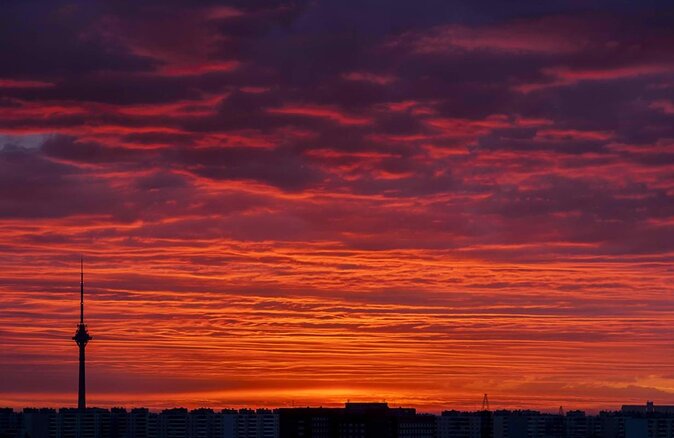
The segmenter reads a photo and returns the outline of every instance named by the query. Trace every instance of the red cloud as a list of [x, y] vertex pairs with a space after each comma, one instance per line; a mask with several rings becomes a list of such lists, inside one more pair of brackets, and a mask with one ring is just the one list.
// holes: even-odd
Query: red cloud
[[374, 83], [380, 85], [386, 85], [391, 83], [396, 80], [395, 76], [370, 73], [366, 72], [350, 72], [342, 75], [343, 78], [350, 81], [361, 81]]
[[546, 17], [541, 19], [520, 20], [513, 22], [491, 26], [470, 27], [463, 25], [452, 25], [435, 27], [429, 31], [407, 33], [389, 43], [392, 46], [404, 46], [412, 48], [415, 52], [423, 54], [444, 53], [456, 50], [481, 50], [522, 53], [541, 53], [560, 54], [577, 52], [594, 44], [592, 38], [593, 31], [592, 26], [581, 20], [565, 17]]
[[0, 79], [0, 88], [41, 88], [50, 87], [54, 86], [54, 83], [43, 81], [27, 80], [5, 79]]
[[277, 108], [270, 108], [266, 110], [270, 113], [289, 115], [294, 115], [306, 117], [313, 117], [327, 119], [343, 125], [366, 125], [372, 122], [371, 118], [348, 114], [334, 108], [324, 106], [298, 105], [288, 105]]

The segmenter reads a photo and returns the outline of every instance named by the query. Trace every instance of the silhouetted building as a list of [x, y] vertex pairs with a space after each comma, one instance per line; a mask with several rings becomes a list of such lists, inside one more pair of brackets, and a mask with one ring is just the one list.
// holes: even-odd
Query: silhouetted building
[[397, 431], [397, 438], [433, 438], [437, 436], [437, 429], [436, 416], [428, 414], [416, 414], [414, 415], [404, 415], [398, 418]]
[[183, 408], [175, 408], [162, 411], [159, 417], [159, 438], [187, 438], [189, 429], [189, 414], [187, 409]]
[[57, 429], [58, 415], [55, 409], [41, 408], [43, 409], [25, 408], [21, 415], [21, 431], [19, 436], [23, 438], [57, 438]]
[[19, 416], [10, 408], [0, 408], [0, 438], [12, 438], [16, 436], [18, 432], [19, 428]]
[[189, 438], [216, 438], [220, 436], [218, 432], [219, 426], [218, 416], [212, 409], [203, 408], [199, 409], [191, 410], [189, 417]]
[[624, 405], [621, 410], [620, 415], [610, 416], [617, 424], [619, 433], [624, 434], [618, 438], [674, 438], [674, 406], [669, 406], [665, 405], [657, 406], [652, 402], [648, 401], [645, 405]]
[[278, 414], [268, 409], [259, 409], [255, 410], [245, 409], [240, 409], [236, 415], [235, 420], [235, 438], [274, 438], [278, 437], [279, 425]]
[[278, 409], [280, 428], [280, 437], [285, 438], [297, 437], [318, 438], [391, 438], [397, 437], [414, 438], [431, 438], [436, 436], [436, 419], [434, 415], [423, 414], [419, 415], [414, 409], [406, 408], [389, 408], [386, 403], [347, 403], [344, 408], [290, 408]]
[[128, 415], [128, 424], [127, 428], [128, 432], [127, 438], [157, 438], [159, 435], [159, 415], [151, 412], [145, 408], [133, 408]]
[[279, 415], [280, 435], [281, 438], [301, 437], [310, 438], [329, 438], [339, 436], [338, 432], [339, 422], [339, 409], [335, 408], [308, 408], [282, 408], [277, 410]]
[[656, 405], [651, 401], [647, 401], [645, 405], [623, 405], [621, 409], [621, 413], [626, 414], [663, 414], [674, 415], [674, 405]]
[[236, 410], [232, 409], [225, 409], [220, 412], [219, 417], [219, 425], [220, 437], [223, 438], [236, 437], [236, 423], [238, 414]]
[[56, 424], [57, 438], [110, 438], [110, 411], [98, 408], [88, 408], [83, 411], [79, 409], [67, 408], [63, 408], [59, 410]]
[[110, 410], [110, 438], [126, 438], [128, 434], [128, 429], [129, 417], [127, 412], [125, 408], [115, 407]]
[[523, 410], [525, 411], [495, 411], [493, 417], [493, 434], [494, 438], [564, 438], [565, 433], [564, 418], [562, 415], [543, 414], [536, 411]]
[[661, 417], [648, 417], [640, 418], [630, 417], [625, 419], [624, 426], [625, 438], [674, 438], [674, 419]]
[[488, 411], [468, 412], [452, 411], [444, 411], [437, 421], [437, 437], [442, 438], [491, 438], [493, 435], [491, 413]]
[[0, 438], [336, 438], [591, 438], [674, 438], [674, 411], [668, 406], [656, 406], [651, 403], [639, 407], [626, 406], [619, 411], [588, 415], [581, 411], [570, 411], [566, 414], [555, 415], [528, 410], [514, 411], [443, 412], [441, 416], [418, 414], [412, 408], [391, 408], [384, 403], [348, 403], [342, 408], [286, 408], [274, 410], [260, 409], [223, 410], [218, 412], [206, 408], [189, 411], [183, 408], [167, 409], [158, 414], [140, 407], [127, 412], [124, 408], [105, 409], [89, 408], [83, 411], [72, 408], [63, 408], [59, 410], [26, 408], [19, 414], [8, 408], [0, 409]]
[[601, 425], [596, 416], [588, 416], [582, 411], [575, 410], [567, 412], [565, 419], [565, 424], [566, 438], [601, 438]]

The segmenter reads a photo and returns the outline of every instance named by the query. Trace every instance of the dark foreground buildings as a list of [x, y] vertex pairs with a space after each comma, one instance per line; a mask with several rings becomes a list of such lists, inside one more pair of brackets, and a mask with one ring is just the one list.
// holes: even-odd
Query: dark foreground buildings
[[386, 403], [347, 403], [345, 408], [284, 408], [276, 410], [279, 420], [279, 438], [305, 437], [310, 438], [329, 438], [336, 437], [345, 438], [378, 437], [434, 438], [436, 434], [436, 420], [434, 415], [418, 414], [411, 408], [389, 408]]
[[442, 415], [420, 414], [410, 408], [391, 408], [383, 403], [347, 403], [344, 408], [294, 408], [214, 411], [210, 409], [189, 410], [182, 408], [168, 409], [158, 413], [142, 408], [128, 410], [121, 408], [106, 409], [88, 408], [83, 411], [71, 408], [53, 409], [40, 409], [26, 408], [20, 413], [8, 408], [0, 409], [0, 438], [438, 438], [674, 438], [674, 406], [656, 406], [649, 402], [645, 405], [625, 406], [620, 411], [586, 415], [581, 411], [571, 411], [562, 416], [534, 411], [484, 411], [472, 412], [444, 411]]

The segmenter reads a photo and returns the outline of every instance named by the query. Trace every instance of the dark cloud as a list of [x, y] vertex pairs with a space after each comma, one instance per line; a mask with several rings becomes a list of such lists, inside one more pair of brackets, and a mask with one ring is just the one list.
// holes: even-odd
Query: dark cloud
[[184, 149], [176, 153], [175, 158], [190, 171], [198, 175], [216, 180], [236, 180], [241, 179], [261, 182], [287, 190], [299, 190], [305, 188], [313, 183], [320, 183], [321, 177], [320, 171], [294, 153], [283, 149], [271, 150], [248, 148], [209, 148], [196, 150]]
[[9, 146], [4, 146], [0, 151], [0, 215], [6, 218], [51, 218], [82, 214], [111, 214], [121, 201], [117, 194], [105, 183], [88, 177], [75, 167], [50, 161], [41, 156], [37, 151]]
[[127, 47], [109, 43], [104, 37], [96, 32], [96, 22], [104, 14], [100, 3], [83, 1], [67, 2], [57, 2], [39, 1], [31, 2], [9, 1], [3, 5], [3, 12], [0, 23], [0, 54], [13, 62], [3, 63], [0, 69], [0, 77], [23, 77], [56, 79], [74, 76], [79, 76], [98, 71], [146, 71], [154, 65], [150, 59], [132, 54]]
[[93, 142], [78, 141], [76, 138], [67, 136], [54, 136], [46, 140], [41, 147], [41, 151], [48, 157], [61, 160], [91, 164], [115, 163], [124, 162], [128, 163], [151, 158], [141, 150], [128, 149], [117, 147], [112, 147]]

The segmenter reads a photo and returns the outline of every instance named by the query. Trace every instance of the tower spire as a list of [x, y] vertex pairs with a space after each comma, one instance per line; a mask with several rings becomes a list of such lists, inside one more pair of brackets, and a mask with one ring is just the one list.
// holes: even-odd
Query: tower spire
[[83, 263], [83, 256], [81, 256], [81, 267], [80, 290], [81, 294], [80, 298], [80, 324], [84, 324], [84, 296]]

